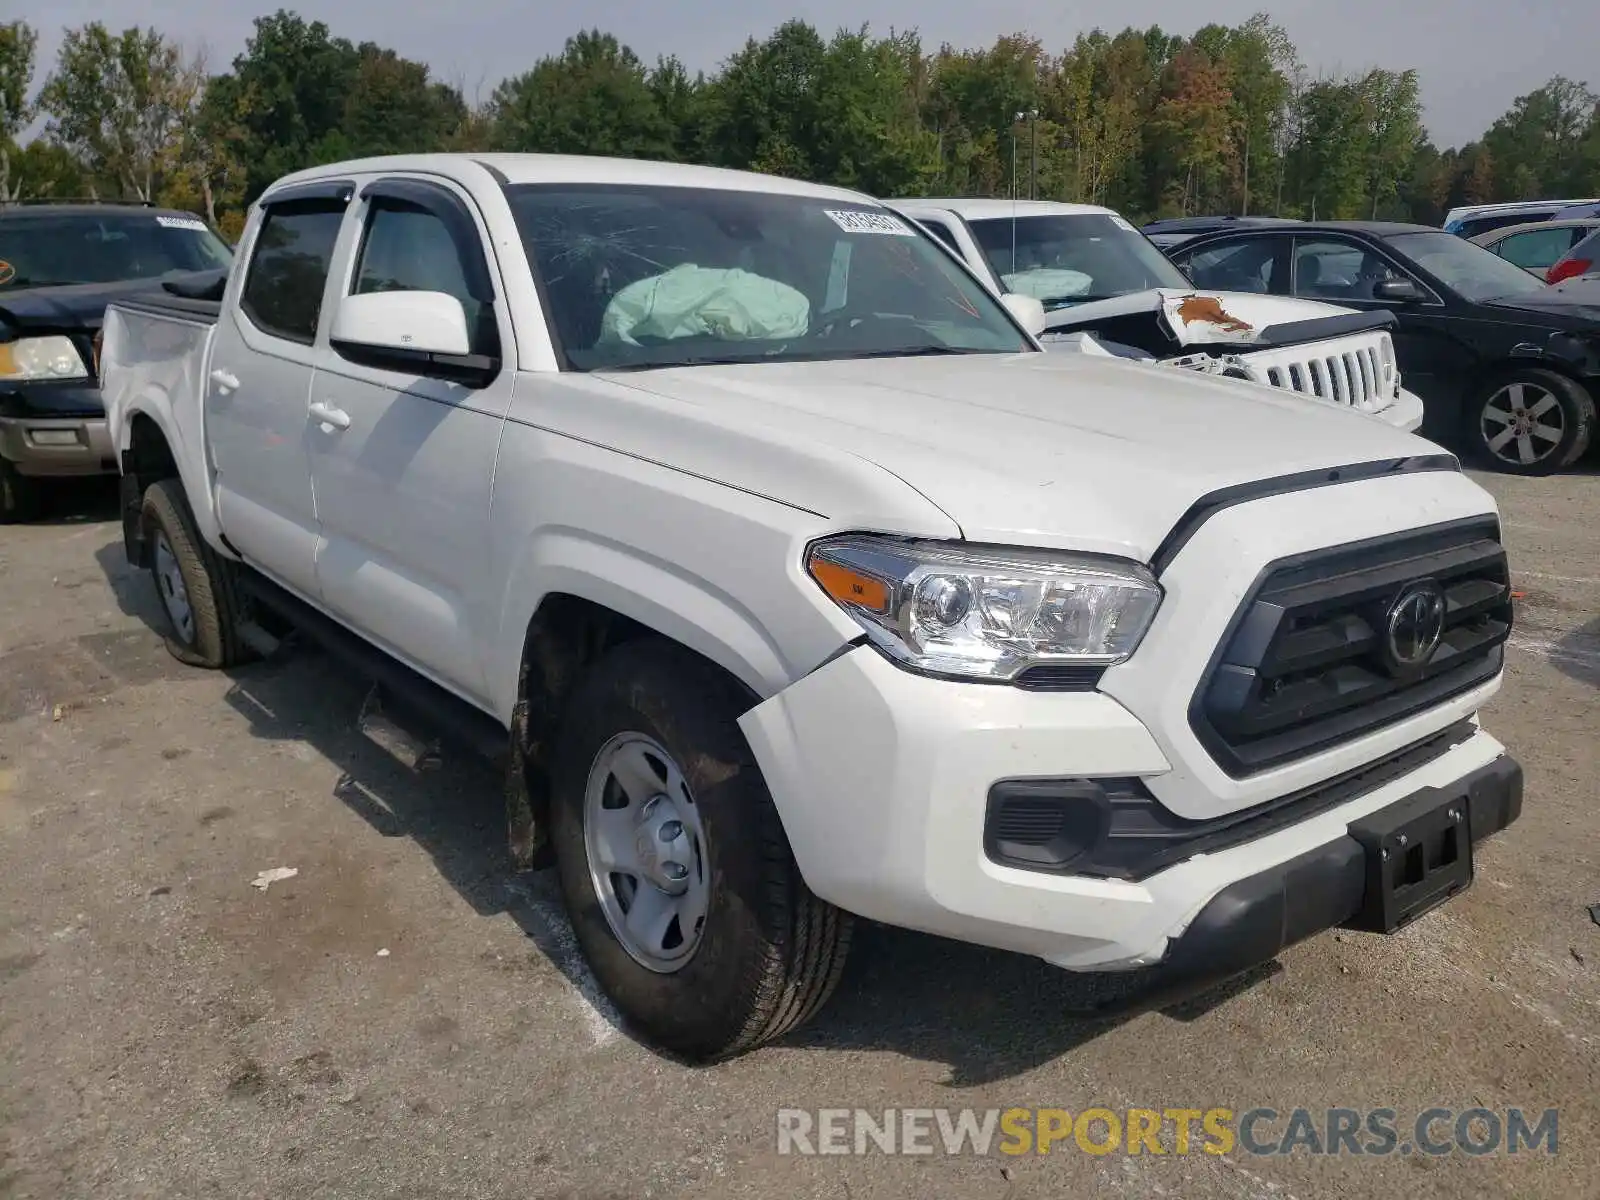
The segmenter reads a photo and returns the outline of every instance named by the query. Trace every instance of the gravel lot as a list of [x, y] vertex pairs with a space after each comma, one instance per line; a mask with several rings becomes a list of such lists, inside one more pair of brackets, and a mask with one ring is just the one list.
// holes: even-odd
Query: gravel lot
[[[224, 676], [180, 668], [151, 631], [159, 612], [149, 580], [124, 563], [111, 488], [70, 494], [49, 523], [0, 531], [0, 1197], [585, 1197], [1041, 1197], [1100, 1193], [1138, 1197], [1593, 1197], [1600, 1169], [1600, 929], [1586, 909], [1600, 902], [1600, 475], [1590, 470], [1544, 481], [1481, 477], [1501, 500], [1522, 604], [1507, 683], [1485, 720], [1525, 764], [1529, 788], [1523, 820], [1480, 851], [1475, 887], [1397, 938], [1323, 935], [1284, 954], [1279, 968], [1205, 1007], [1093, 1024], [1069, 1016], [1103, 982], [1069, 977], [1034, 962], [895, 931], [867, 929], [833, 1005], [790, 1041], [714, 1069], [694, 1071], [650, 1053], [616, 1028], [580, 965], [547, 874], [518, 880], [505, 869], [497, 782], [468, 761], [413, 775], [355, 727], [364, 687], [312, 651]], [[1428, 1107], [1561, 1107], [1559, 1154], [1423, 1157], [1092, 1156], [1070, 1149], [1043, 1157], [795, 1157], [776, 1153], [778, 1107], [1034, 1106], [1396, 1108], [1404, 1120]], [[250, 881], [281, 865], [299, 873], [260, 892]]]

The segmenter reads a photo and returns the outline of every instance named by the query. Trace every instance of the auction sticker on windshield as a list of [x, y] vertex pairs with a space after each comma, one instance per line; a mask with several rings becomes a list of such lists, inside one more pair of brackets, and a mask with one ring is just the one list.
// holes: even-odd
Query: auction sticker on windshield
[[826, 215], [845, 232], [882, 234], [901, 236], [916, 236], [906, 224], [890, 214], [858, 210], [824, 210]]
[[206, 232], [207, 228], [204, 222], [198, 219], [163, 216], [157, 215], [156, 220], [162, 227], [184, 229], [200, 232]]

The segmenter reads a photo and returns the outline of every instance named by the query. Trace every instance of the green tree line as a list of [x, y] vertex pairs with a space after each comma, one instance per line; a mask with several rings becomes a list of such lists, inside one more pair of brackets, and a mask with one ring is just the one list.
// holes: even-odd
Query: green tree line
[[1139, 219], [1206, 212], [1332, 218], [1384, 216], [1438, 224], [1448, 206], [1471, 202], [1600, 193], [1600, 101], [1586, 84], [1559, 77], [1522, 97], [1479, 139], [1459, 148], [1436, 148], [1422, 127], [1417, 72], [1374, 69], [1338, 77], [1312, 76], [1286, 32], [1263, 14], [1235, 27], [1209, 24], [1187, 37], [1152, 28], [1086, 32], [1058, 54], [1027, 34], [1007, 34], [984, 49], [926, 48], [916, 33], [839, 30], [829, 38], [804, 21], [789, 21], [761, 40], [751, 38], [714, 73], [690, 72], [674, 57], [647, 64], [614, 34], [586, 30], [476, 103], [418, 63], [372, 42], [352, 43], [322, 24], [284, 10], [257, 19], [245, 49], [222, 74], [154, 27], [111, 31], [98, 22], [67, 30], [54, 65], [37, 62], [37, 31], [19, 20], [0, 26], [0, 198], [94, 196], [151, 200], [200, 211], [225, 230], [237, 230], [245, 208], [275, 177], [305, 166], [363, 155], [436, 150], [501, 150], [623, 155], [739, 167], [849, 186], [885, 197], [938, 194], [1038, 197], [1109, 204]]

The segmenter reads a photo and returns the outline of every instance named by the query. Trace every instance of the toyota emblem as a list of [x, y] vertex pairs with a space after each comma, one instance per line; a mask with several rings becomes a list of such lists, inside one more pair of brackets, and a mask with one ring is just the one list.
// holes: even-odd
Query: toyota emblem
[[1390, 661], [1395, 667], [1407, 670], [1421, 667], [1431, 659], [1442, 639], [1445, 625], [1446, 603], [1443, 589], [1434, 580], [1423, 580], [1404, 587], [1388, 609], [1385, 624], [1385, 650]]

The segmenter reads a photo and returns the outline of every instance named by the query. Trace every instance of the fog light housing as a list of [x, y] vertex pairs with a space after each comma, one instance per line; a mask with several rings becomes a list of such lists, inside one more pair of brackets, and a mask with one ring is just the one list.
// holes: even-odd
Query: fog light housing
[[27, 430], [28, 438], [33, 444], [43, 447], [53, 447], [76, 446], [81, 444], [77, 429], [59, 429], [41, 428]]
[[984, 830], [984, 852], [995, 863], [1024, 869], [1058, 871], [1091, 854], [1104, 838], [1110, 825], [1110, 806], [1103, 788], [1094, 780], [1038, 779], [1000, 781], [990, 788]]

